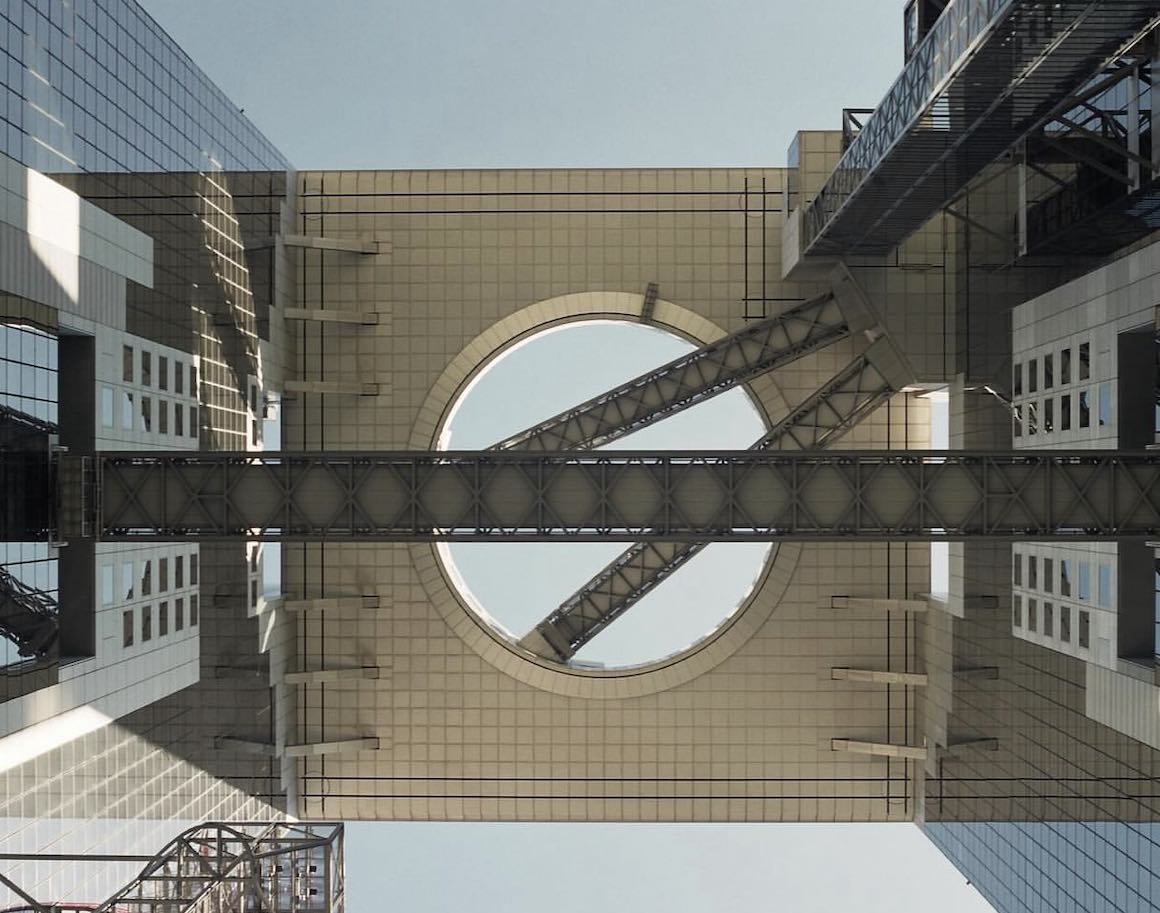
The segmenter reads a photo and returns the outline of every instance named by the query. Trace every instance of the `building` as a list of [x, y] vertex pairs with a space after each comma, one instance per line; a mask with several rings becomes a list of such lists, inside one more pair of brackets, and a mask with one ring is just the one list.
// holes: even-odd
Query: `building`
[[[1032, 3], [1015, 0], [909, 4], [903, 74], [874, 113], [845, 112], [842, 131], [799, 133], [784, 167], [730, 170], [296, 172], [132, 0], [105, 5], [9, 1], [5, 13], [3, 274], [5, 534], [0, 622], [9, 641], [0, 714], [6, 852], [149, 851], [200, 820], [341, 819], [917, 822], [1000, 910], [1144, 910], [1160, 896], [1155, 787], [1158, 765], [1154, 463], [1141, 449], [1156, 439], [1155, 306], [1160, 294], [1151, 77], [1158, 14], [1150, 2]], [[439, 450], [460, 397], [491, 361], [542, 331], [590, 318], [661, 327], [694, 346], [678, 362], [510, 438], [488, 460], [406, 456]], [[628, 669], [594, 667], [573, 657], [716, 536], [778, 537], [743, 604], [697, 644]], [[499, 533], [641, 540], [531, 628], [509, 636], [476, 607], [439, 538]], [[752, 462], [558, 459], [551, 452], [599, 445], [733, 386], [744, 386], [765, 426]], [[13, 875], [36, 896], [108, 897], [132, 866], [74, 871], [24, 860]], [[946, 396], [951, 453], [916, 486], [911, 452], [932, 448], [931, 404]], [[885, 454], [850, 471], [812, 451], [838, 446]], [[966, 529], [945, 547], [950, 575], [932, 574], [931, 540]], [[1051, 466], [1057, 494], [1036, 500], [1042, 478], [1025, 467]], [[788, 537], [773, 495], [795, 504]], [[966, 494], [985, 484], [985, 523]], [[1069, 454], [1057, 463], [1034, 462], [1043, 448]]]

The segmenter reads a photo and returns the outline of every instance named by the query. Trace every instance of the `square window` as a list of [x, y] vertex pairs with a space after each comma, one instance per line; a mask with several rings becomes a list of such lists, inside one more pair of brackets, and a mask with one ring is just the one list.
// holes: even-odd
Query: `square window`
[[158, 362], [158, 389], [165, 392], [168, 388], [168, 357], [159, 355]]
[[1060, 401], [1060, 431], [1067, 431], [1071, 429], [1071, 403], [1072, 399], [1070, 395], [1063, 395]]
[[1043, 359], [1043, 363], [1044, 381], [1043, 385], [1045, 390], [1050, 389], [1054, 386], [1054, 360], [1052, 354], [1046, 354]]
[[1078, 380], [1086, 380], [1090, 378], [1090, 343], [1085, 342], [1080, 344], [1079, 349], [1079, 359]]
[[1090, 613], [1083, 610], [1079, 610], [1078, 641], [1080, 647], [1086, 649], [1089, 647], [1090, 639]]
[[134, 383], [134, 351], [131, 346], [123, 345], [123, 365], [122, 380], [127, 383]]
[[1071, 608], [1064, 605], [1059, 605], [1060, 636], [1060, 640], [1064, 643], [1071, 643]]
[[158, 636], [161, 637], [168, 635], [168, 603], [163, 602], [158, 605]]
[[122, 620], [123, 618], [123, 648], [127, 648], [132, 646], [134, 642], [134, 619], [132, 610], [123, 611]]
[[169, 565], [168, 558], [163, 558], [158, 559], [159, 580], [158, 583], [158, 592], [167, 592], [169, 584]]
[[1054, 637], [1054, 607], [1052, 603], [1045, 601], [1043, 605], [1043, 635], [1049, 637]]
[[152, 382], [152, 364], [151, 353], [143, 350], [141, 353], [141, 385], [145, 387], [151, 386]]
[[1084, 390], [1079, 392], [1079, 428], [1085, 428], [1090, 427], [1090, 413], [1089, 396], [1088, 391]]
[[151, 607], [147, 605], [142, 608], [141, 639], [143, 643], [151, 640], [152, 636], [152, 614]]
[[1027, 388], [1029, 393], [1034, 393], [1038, 391], [1038, 359], [1031, 359], [1028, 363], [1028, 376], [1027, 380], [1028, 384]]
[[1063, 348], [1060, 354], [1060, 384], [1067, 384], [1071, 382], [1071, 348]]
[[1028, 599], [1027, 603], [1028, 617], [1028, 630], [1032, 632], [1037, 632], [1038, 612], [1037, 600], [1033, 599]]
[[102, 387], [101, 392], [101, 427], [110, 428], [114, 427], [115, 402], [113, 389], [109, 387]]

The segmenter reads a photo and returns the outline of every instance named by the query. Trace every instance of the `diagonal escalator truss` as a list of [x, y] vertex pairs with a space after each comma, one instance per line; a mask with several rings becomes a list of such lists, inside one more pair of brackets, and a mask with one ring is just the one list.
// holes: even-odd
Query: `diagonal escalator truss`
[[871, 325], [869, 312], [851, 280], [836, 283], [833, 290], [794, 306], [775, 317], [755, 323], [670, 362], [497, 443], [488, 449], [539, 452], [554, 452], [599, 447], [808, 354]]
[[19, 655], [23, 657], [45, 656], [58, 639], [59, 627], [57, 603], [49, 595], [26, 584], [15, 577], [5, 568], [0, 565], [0, 635], [17, 646]]
[[[568, 661], [587, 643], [701, 551], [708, 543], [701, 541], [642, 541], [632, 544], [520, 640], [520, 646], [546, 658]], [[886, 338], [880, 338], [783, 419], [749, 449], [754, 450], [812, 450], [827, 447], [864, 419], [909, 381], [907, 370]]]

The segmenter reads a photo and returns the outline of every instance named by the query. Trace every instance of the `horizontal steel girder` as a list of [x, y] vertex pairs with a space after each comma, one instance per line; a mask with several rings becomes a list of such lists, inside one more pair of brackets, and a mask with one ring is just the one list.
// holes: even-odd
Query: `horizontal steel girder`
[[353, 539], [405, 542], [446, 540], [593, 541], [673, 540], [740, 541], [880, 539], [923, 540], [993, 537], [1014, 539], [1132, 537], [1160, 535], [1160, 454], [1149, 452], [947, 452], [887, 451], [775, 453], [742, 451], [646, 453], [531, 454], [476, 452], [322, 453], [98, 453], [96, 526], [102, 539], [146, 538], [175, 541], [190, 538], [290, 540]]
[[[700, 348], [495, 444], [491, 449], [542, 452], [595, 448], [638, 430], [849, 335], [863, 315], [845, 314], [834, 295], [827, 293], [789, 309], [774, 318], [747, 325], [739, 331]], [[847, 309], [856, 306], [852, 294]]]
[[[637, 541], [586, 582], [521, 640], [521, 645], [535, 653], [567, 662], [585, 645], [702, 550], [707, 542], [671, 542]], [[855, 359], [756, 442], [750, 450], [810, 450], [826, 447], [880, 406], [904, 380], [900, 380], [897, 360], [887, 339], [880, 339], [870, 350]]]

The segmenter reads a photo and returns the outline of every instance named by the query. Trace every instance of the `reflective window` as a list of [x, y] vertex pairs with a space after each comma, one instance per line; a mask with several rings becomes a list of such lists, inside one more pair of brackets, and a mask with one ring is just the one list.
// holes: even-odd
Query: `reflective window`
[[184, 628], [184, 601], [181, 597], [174, 600], [174, 625], [175, 631], [182, 631]]
[[182, 588], [184, 585], [184, 555], [177, 555], [174, 559], [174, 584], [176, 588]]
[[1044, 601], [1043, 606], [1043, 632], [1046, 637], [1054, 637], [1054, 607], [1053, 603]]
[[1038, 604], [1036, 599], [1027, 599], [1027, 608], [1028, 630], [1032, 632], [1037, 632], [1038, 614]]
[[1085, 342], [1079, 345], [1079, 361], [1078, 380], [1086, 380], [1090, 378], [1090, 343]]
[[1012, 607], [1013, 615], [1013, 626], [1016, 628], [1022, 628], [1022, 596], [1016, 595], [1013, 599]]
[[1060, 640], [1064, 643], [1071, 643], [1071, 617], [1072, 611], [1070, 607], [1062, 604], [1058, 606], [1059, 611], [1060, 631]]
[[1068, 348], [1063, 348], [1060, 354], [1060, 384], [1067, 384], [1071, 382], [1071, 350], [1069, 346]]
[[141, 429], [148, 432], [152, 430], [152, 403], [150, 397], [146, 396], [141, 396]]
[[145, 560], [142, 565], [141, 588], [141, 596], [149, 596], [152, 592], [152, 560]]
[[168, 390], [168, 381], [169, 365], [167, 357], [158, 355], [158, 389], [162, 391]]
[[1111, 567], [1107, 564], [1101, 563], [1098, 567], [1098, 582], [1097, 601], [1099, 606], [1103, 608], [1111, 608], [1112, 598]]
[[141, 350], [141, 385], [147, 387], [152, 385], [152, 360], [150, 351]]
[[119, 598], [124, 601], [132, 600], [134, 596], [135, 568], [133, 562], [126, 562], [122, 564], [121, 587]]
[[1090, 600], [1090, 564], [1084, 560], [1078, 563], [1078, 599], [1085, 601]]
[[1068, 597], [1072, 596], [1072, 581], [1074, 560], [1068, 559], [1061, 559], [1060, 564], [1060, 588], [1059, 592], [1061, 596]]
[[141, 641], [144, 642], [150, 641], [152, 637], [152, 613], [151, 606], [146, 605], [142, 607]]
[[1014, 397], [1022, 396], [1023, 390], [1023, 367], [1022, 363], [1014, 363], [1012, 375], [1013, 379], [1012, 387]]
[[179, 360], [174, 360], [174, 392], [177, 394], [183, 394], [184, 390], [184, 364]]
[[169, 585], [169, 565], [168, 558], [163, 557], [158, 559], [158, 570], [159, 574], [158, 589], [159, 592], [167, 592]]
[[168, 635], [168, 602], [161, 602], [158, 607], [158, 636], [161, 637]]
[[1090, 644], [1090, 613], [1081, 609], [1078, 614], [1079, 618], [1078, 631], [1078, 643], [1081, 648], [1087, 649]]
[[1049, 398], [1044, 400], [1044, 406], [1043, 429], [1044, 433], [1051, 433], [1054, 429], [1054, 399]]
[[102, 605], [107, 606], [112, 605], [116, 597], [115, 574], [113, 565], [102, 565], [100, 570], [101, 588], [101, 601]]
[[131, 346], [123, 345], [123, 359], [122, 380], [127, 383], [134, 383], [134, 351]]
[[1112, 403], [1111, 386], [1107, 384], [1101, 384], [1098, 389], [1098, 422], [1101, 427], [1110, 425], [1112, 420]]
[[122, 403], [121, 424], [122, 430], [131, 431], [134, 426], [134, 397], [132, 393], [126, 391], [122, 393]]
[[1032, 555], [1028, 557], [1028, 585], [1030, 589], [1038, 589], [1038, 561], [1037, 556]]
[[123, 648], [127, 648], [132, 646], [134, 642], [134, 614], [132, 610], [123, 611], [122, 617], [123, 625], [123, 636], [122, 638]]
[[1022, 574], [1023, 556], [1016, 551], [1013, 555], [1012, 566], [1012, 577], [1013, 585], [1018, 586], [1022, 586], [1023, 572]]
[[1089, 396], [1088, 391], [1084, 390], [1079, 392], [1079, 428], [1086, 428], [1090, 426], [1090, 413]]
[[1043, 558], [1043, 588], [1044, 592], [1053, 593], [1053, 586], [1054, 560], [1051, 558]]
[[159, 434], [167, 435], [169, 431], [169, 404], [167, 400], [158, 398], [158, 430]]
[[101, 389], [101, 406], [100, 410], [101, 422], [102, 427], [106, 428], [110, 428], [114, 427], [115, 421], [115, 401], [113, 389], [104, 385]]

